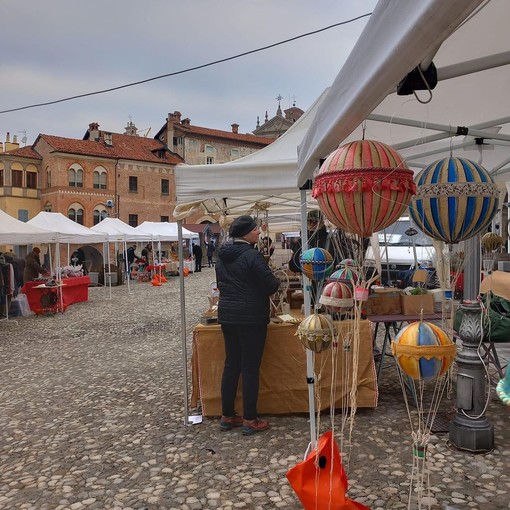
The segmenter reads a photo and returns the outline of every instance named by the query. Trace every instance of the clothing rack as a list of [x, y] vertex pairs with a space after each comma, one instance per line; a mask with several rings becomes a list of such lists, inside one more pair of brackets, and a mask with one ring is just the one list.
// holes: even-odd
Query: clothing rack
[[[4, 295], [4, 289], [8, 289], [9, 282], [5, 283], [5, 268], [8, 267], [7, 272], [9, 278], [15, 272], [11, 264], [6, 262], [4, 255], [0, 255], [0, 288], [1, 286], [0, 298], [2, 301], [5, 297], [5, 304], [0, 305], [0, 306], [5, 307], [5, 317], [2, 315], [0, 318], [0, 322], [12, 322], [19, 325], [17, 320], [9, 318], [9, 309], [10, 307], [9, 296], [14, 294], [15, 281], [11, 281], [11, 287], [13, 290], [12, 294], [6, 291]], [[14, 280], [14, 276], [12, 276], [12, 280]]]

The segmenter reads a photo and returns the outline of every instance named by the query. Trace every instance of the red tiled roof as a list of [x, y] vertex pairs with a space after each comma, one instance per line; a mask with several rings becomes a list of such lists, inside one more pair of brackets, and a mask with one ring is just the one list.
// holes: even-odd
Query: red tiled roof
[[[103, 139], [95, 140], [87, 140], [73, 139], [43, 134], [38, 137], [46, 141], [55, 151], [60, 152], [87, 156], [117, 159], [124, 159], [156, 163], [177, 164], [184, 162], [182, 158], [168, 150], [161, 142], [152, 138], [139, 137], [135, 136], [112, 133], [112, 145], [106, 145]], [[164, 151], [162, 158], [158, 156], [159, 151]]]
[[[38, 153], [34, 150], [32, 146], [26, 146], [28, 147], [19, 148], [8, 151], [7, 150], [4, 154], [10, 155], [18, 157], [41, 160], [42, 158], [39, 153]], [[1, 157], [2, 153], [0, 153]]]
[[250, 143], [261, 146], [266, 146], [272, 143], [275, 139], [251, 135], [253, 134], [242, 134], [219, 130], [206, 128], [192, 125], [185, 125], [178, 123], [174, 123], [174, 130], [196, 135], [207, 136]]

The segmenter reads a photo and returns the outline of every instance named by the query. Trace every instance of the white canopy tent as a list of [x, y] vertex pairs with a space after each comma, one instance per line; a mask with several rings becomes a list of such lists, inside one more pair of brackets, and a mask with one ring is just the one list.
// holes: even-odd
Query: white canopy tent
[[56, 242], [57, 234], [54, 232], [20, 221], [1, 210], [0, 211], [0, 244], [26, 245], [36, 243], [49, 243]]
[[[510, 104], [506, 95], [510, 82], [510, 52], [508, 48], [508, 20], [510, 16], [510, 3], [504, 0], [449, 0], [380, 0], [357, 43], [333, 83], [299, 149], [299, 166], [297, 183], [302, 184], [312, 178], [321, 160], [343, 143], [364, 137], [384, 142], [399, 150], [410, 167], [417, 171], [435, 160], [449, 156], [451, 149], [455, 155], [478, 161], [500, 181], [509, 179], [504, 174], [510, 170]], [[418, 65], [425, 70], [432, 60], [437, 68], [438, 84], [431, 92], [431, 101], [427, 89], [416, 92], [420, 101], [413, 95], [398, 96], [396, 92], [397, 84]]]
[[[152, 241], [178, 241], [178, 228], [177, 223], [161, 222], [155, 222], [145, 221], [134, 229], [140, 235], [150, 236]], [[183, 228], [183, 239], [190, 239], [197, 236], [195, 233]]]
[[72, 244], [86, 244], [101, 243], [107, 241], [107, 234], [96, 232], [73, 221], [66, 217], [62, 214], [57, 212], [47, 212], [43, 211], [27, 222], [27, 224], [56, 233], [57, 235], [57, 241]]
[[177, 207], [174, 212], [174, 218], [182, 219], [198, 211], [208, 214], [220, 213], [227, 215], [256, 214], [267, 209], [276, 221], [279, 214], [299, 214], [300, 202], [300, 195], [296, 184], [297, 148], [313, 121], [319, 106], [326, 96], [326, 90], [315, 102], [283, 135], [268, 146], [254, 153], [234, 161], [221, 164], [205, 165], [194, 165], [178, 164], [175, 170], [176, 192]]

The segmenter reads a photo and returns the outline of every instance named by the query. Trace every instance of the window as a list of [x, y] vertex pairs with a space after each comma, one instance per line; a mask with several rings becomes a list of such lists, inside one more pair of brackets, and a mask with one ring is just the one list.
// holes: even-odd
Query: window
[[46, 187], [49, 188], [51, 187], [51, 170], [48, 168], [46, 171]]
[[160, 222], [169, 222], [169, 216], [160, 216]]
[[27, 172], [26, 175], [26, 187], [29, 188], [33, 189], [37, 189], [37, 173], [33, 172]]
[[104, 207], [103, 206], [99, 206], [94, 209], [93, 214], [93, 224], [95, 225], [99, 224], [102, 220], [108, 217], [108, 213]]
[[15, 187], [22, 187], [22, 182], [23, 172], [20, 170], [12, 170], [12, 186]]
[[4, 171], [2, 168], [0, 171], [0, 187], [3, 187], [4, 185]]
[[100, 167], [94, 171], [93, 174], [93, 187], [96, 189], [106, 189], [107, 185], [106, 181], [107, 175], [106, 170]]
[[161, 179], [161, 194], [165, 195], [169, 195], [169, 180], [167, 179]]
[[79, 204], [72, 204], [68, 210], [68, 218], [77, 223], [83, 225], [83, 221], [84, 213], [82, 206]]
[[240, 157], [240, 149], [231, 149], [230, 153], [231, 159], [232, 160], [239, 159]]
[[209, 145], [205, 145], [204, 152], [205, 152], [206, 160], [205, 158], [206, 164], [213, 164], [215, 159], [216, 150], [213, 146]]
[[129, 176], [129, 192], [137, 192], [138, 190], [138, 180], [136, 176]]
[[20, 221], [27, 222], [29, 218], [28, 215], [28, 210], [20, 209], [18, 211], [18, 220]]
[[137, 227], [138, 225], [138, 215], [136, 214], [129, 214], [128, 220], [128, 224], [133, 227]]
[[69, 187], [83, 187], [83, 169], [79, 165], [75, 164], [69, 168], [68, 173]]

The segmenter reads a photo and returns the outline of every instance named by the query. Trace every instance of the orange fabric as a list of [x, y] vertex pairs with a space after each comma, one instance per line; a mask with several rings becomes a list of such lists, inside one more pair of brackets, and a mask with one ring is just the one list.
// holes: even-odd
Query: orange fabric
[[348, 481], [342, 465], [337, 444], [333, 437], [332, 432], [328, 431], [319, 438], [317, 449], [311, 452], [304, 461], [291, 468], [287, 473], [287, 479], [302, 503], [305, 510], [369, 510], [367, 507], [346, 497], [346, 493], [348, 486]]

